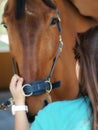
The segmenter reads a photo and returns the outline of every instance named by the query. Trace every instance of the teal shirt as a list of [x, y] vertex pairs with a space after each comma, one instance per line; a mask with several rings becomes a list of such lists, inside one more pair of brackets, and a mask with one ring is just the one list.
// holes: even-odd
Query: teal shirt
[[51, 103], [43, 109], [39, 111], [37, 116], [36, 116], [35, 120], [31, 125], [31, 126], [30, 130], [92, 130], [93, 117], [92, 113], [92, 109], [91, 107], [89, 98], [86, 96], [85, 98], [83, 97], [77, 99], [71, 100], [58, 101], [56, 102]]

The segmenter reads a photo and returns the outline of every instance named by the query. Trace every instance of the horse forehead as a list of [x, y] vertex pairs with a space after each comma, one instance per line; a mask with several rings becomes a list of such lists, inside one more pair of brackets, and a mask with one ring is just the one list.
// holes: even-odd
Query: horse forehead
[[[42, 1], [44, 0], [32, 0], [34, 1], [30, 0], [25, 0], [25, 4], [24, 5], [28, 6], [28, 7], [33, 9], [31, 10], [33, 10], [37, 9], [35, 10], [39, 9], [38, 10], [41, 8], [45, 9], [43, 8], [47, 9], [44, 7], [49, 7]], [[9, 8], [13, 8], [11, 9], [15, 8], [16, 4], [18, 1], [19, 0], [8, 0], [6, 6], [7, 4], [7, 9]], [[22, 0], [20, 0], [20, 1], [21, 1]], [[46, 0], [46, 1], [47, 1], [48, 0]], [[41, 11], [42, 10], [40, 10], [40, 11]]]
[[[37, 15], [42, 15], [44, 12], [45, 14], [48, 13], [46, 14], [50, 13], [51, 9], [42, 1], [44, 0], [32, 0], [34, 1], [29, 0], [25, 0], [25, 5], [24, 3], [25, 8], [25, 12], [23, 13], [27, 13], [29, 15], [34, 15], [32, 16]], [[3, 16], [9, 16], [7, 17], [14, 16], [16, 11], [15, 12], [16, 4], [16, 3], [15, 0], [8, 0], [5, 6], [4, 12]], [[22, 6], [21, 4], [21, 8], [24, 8]], [[17, 0], [16, 1], [19, 2]]]
[[30, 1], [32, 0], [27, 0], [25, 4], [25, 8], [27, 11], [27, 8], [29, 12], [30, 11], [34, 13], [39, 13], [37, 12], [42, 13], [47, 13], [51, 11], [51, 9], [42, 1], [44, 0], [36, 0]]

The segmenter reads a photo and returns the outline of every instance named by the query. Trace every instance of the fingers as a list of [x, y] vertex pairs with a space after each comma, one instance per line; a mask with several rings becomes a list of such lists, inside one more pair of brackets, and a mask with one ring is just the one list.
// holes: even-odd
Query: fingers
[[12, 78], [10, 83], [10, 87], [16, 86], [16, 84], [20, 77], [19, 76], [15, 74]]
[[18, 89], [21, 89], [23, 82], [23, 78], [19, 78], [17, 82], [16, 87], [18, 87]]
[[22, 87], [23, 82], [23, 78], [21, 78], [17, 75], [15, 74], [12, 78], [10, 84], [10, 91], [12, 89], [16, 89], [18, 87]]
[[22, 78], [15, 74], [12, 78], [10, 84], [10, 91], [12, 95], [16, 105], [20, 105], [18, 104], [22, 105], [20, 104], [25, 104], [25, 96], [23, 95], [22, 86], [23, 82], [23, 78]]

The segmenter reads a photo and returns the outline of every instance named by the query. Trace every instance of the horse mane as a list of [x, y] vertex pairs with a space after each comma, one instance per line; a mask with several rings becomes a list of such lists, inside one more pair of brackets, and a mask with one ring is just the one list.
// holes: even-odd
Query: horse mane
[[21, 18], [25, 11], [25, 0], [15, 0], [16, 4], [15, 14], [16, 18], [17, 19]]
[[[16, 4], [15, 14], [16, 18], [16, 19], [20, 19], [23, 15], [25, 11], [25, 4], [26, 0], [15, 0]], [[56, 9], [56, 7], [52, 1], [50, 0], [42, 0], [47, 6], [53, 9]]]

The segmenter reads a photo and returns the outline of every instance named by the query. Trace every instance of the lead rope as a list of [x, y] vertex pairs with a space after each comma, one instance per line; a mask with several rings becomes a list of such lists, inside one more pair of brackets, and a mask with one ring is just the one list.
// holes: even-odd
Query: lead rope
[[12, 63], [13, 73], [16, 74], [17, 74], [17, 67], [13, 57], [12, 58]]
[[[2, 110], [6, 110], [6, 109], [14, 104], [14, 102], [13, 98], [9, 98], [9, 99], [5, 101], [0, 105], [0, 109]], [[13, 57], [12, 58], [12, 63], [13, 73], [16, 74], [17, 74], [17, 69], [16, 64]]]

